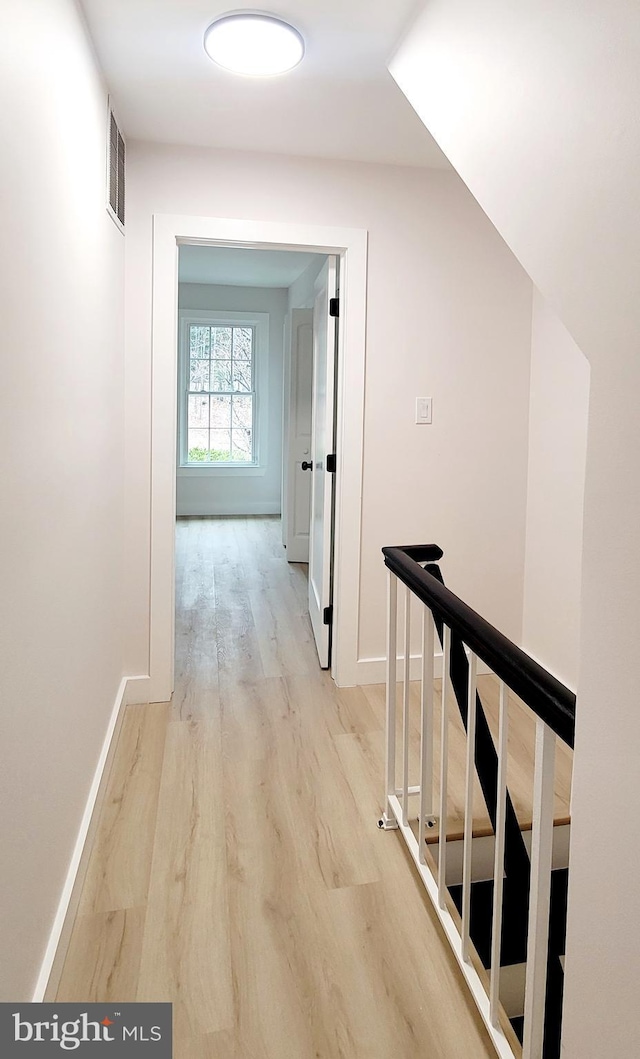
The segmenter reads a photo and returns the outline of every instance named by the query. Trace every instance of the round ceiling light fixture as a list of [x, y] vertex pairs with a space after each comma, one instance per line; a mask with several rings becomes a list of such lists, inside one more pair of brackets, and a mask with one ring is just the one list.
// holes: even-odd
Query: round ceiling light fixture
[[303, 58], [305, 49], [303, 38], [295, 28], [275, 16], [247, 12], [222, 16], [212, 23], [205, 33], [204, 46], [208, 55], [216, 64], [229, 71], [247, 76], [264, 77], [285, 73], [297, 66]]

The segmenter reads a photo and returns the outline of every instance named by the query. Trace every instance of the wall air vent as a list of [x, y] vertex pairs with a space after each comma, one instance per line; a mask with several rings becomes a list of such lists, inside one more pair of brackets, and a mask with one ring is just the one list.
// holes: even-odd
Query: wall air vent
[[121, 229], [124, 230], [125, 216], [125, 144], [112, 109], [109, 104], [108, 119], [109, 138], [108, 143], [108, 208], [113, 218]]

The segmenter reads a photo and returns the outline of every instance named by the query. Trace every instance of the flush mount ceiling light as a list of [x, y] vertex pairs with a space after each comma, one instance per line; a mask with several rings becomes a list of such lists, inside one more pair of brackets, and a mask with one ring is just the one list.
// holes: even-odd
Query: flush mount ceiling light
[[304, 42], [302, 36], [289, 24], [273, 16], [247, 12], [223, 16], [211, 24], [205, 33], [204, 46], [209, 57], [218, 65], [229, 71], [247, 76], [261, 77], [277, 75], [291, 70], [302, 60], [304, 53]]

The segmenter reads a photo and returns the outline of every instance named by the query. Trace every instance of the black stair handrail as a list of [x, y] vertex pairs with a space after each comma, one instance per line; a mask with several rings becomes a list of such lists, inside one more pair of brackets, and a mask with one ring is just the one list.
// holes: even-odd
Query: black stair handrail
[[[498, 784], [498, 753], [487, 720], [480, 694], [476, 689], [476, 727], [474, 757], [476, 771], [491, 823], [495, 833], [497, 822]], [[530, 876], [530, 861], [510, 794], [507, 788], [506, 803], [504, 866], [506, 876], [518, 883], [523, 903], [524, 914], [519, 925], [522, 936], [525, 940]], [[468, 699], [470, 666], [462, 637], [452, 628], [450, 642], [449, 676], [465, 731], [468, 732]], [[444, 586], [443, 576], [438, 564], [429, 563], [426, 571]], [[444, 647], [443, 620], [438, 614], [434, 614], [434, 621], [441, 646]]]
[[385, 564], [424, 604], [454, 632], [458, 634], [469, 648], [534, 712], [570, 747], [574, 747], [576, 695], [421, 566], [420, 562], [442, 558], [442, 550], [436, 545], [419, 546], [388, 547], [382, 548]]

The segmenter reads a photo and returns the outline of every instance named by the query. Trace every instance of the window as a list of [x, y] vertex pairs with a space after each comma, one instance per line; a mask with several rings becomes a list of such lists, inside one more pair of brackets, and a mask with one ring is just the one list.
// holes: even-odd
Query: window
[[180, 367], [179, 462], [181, 467], [198, 469], [249, 468], [259, 465], [258, 404], [259, 351], [263, 344], [266, 314], [222, 313], [183, 314], [181, 333]]
[[254, 359], [255, 333], [253, 327], [235, 326], [209, 326], [191, 323], [188, 330], [189, 376], [187, 395], [187, 464], [219, 462], [254, 463]]

